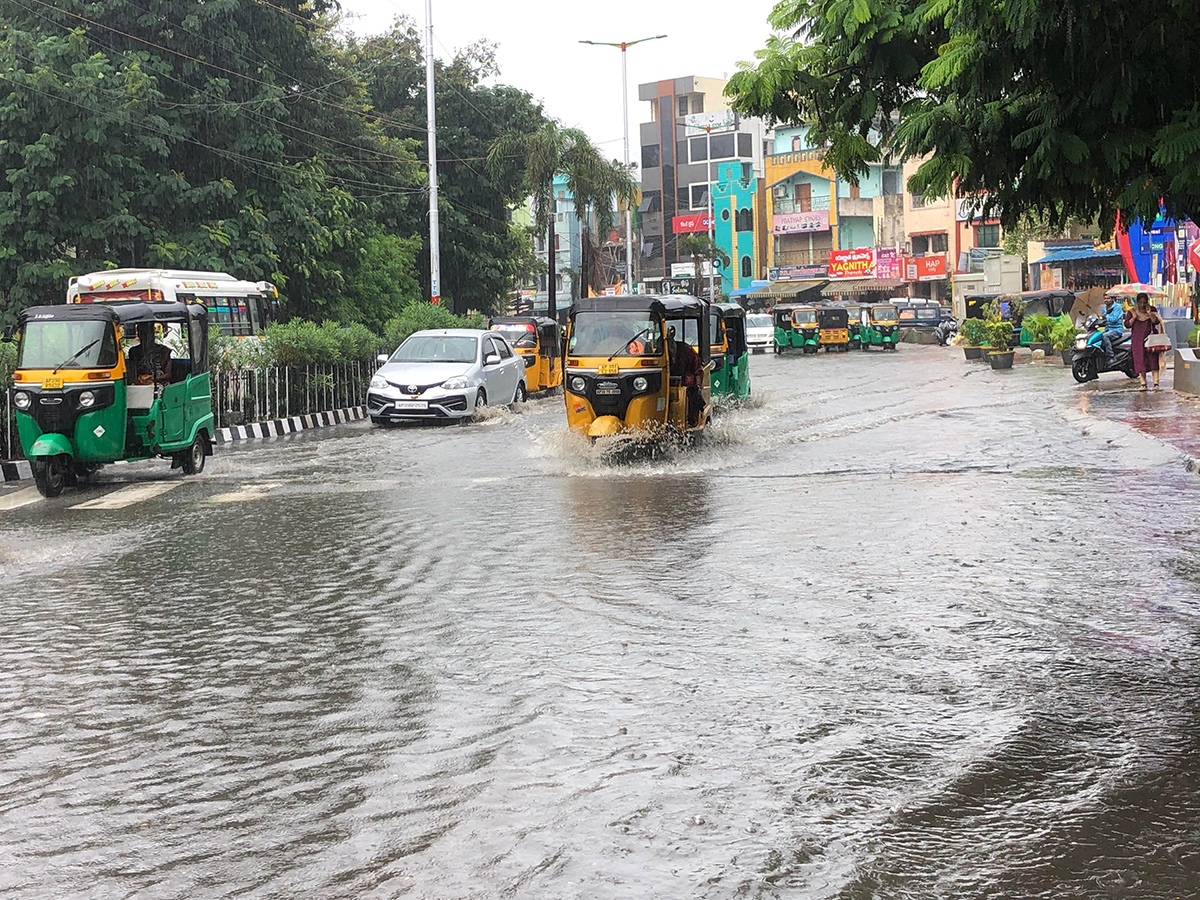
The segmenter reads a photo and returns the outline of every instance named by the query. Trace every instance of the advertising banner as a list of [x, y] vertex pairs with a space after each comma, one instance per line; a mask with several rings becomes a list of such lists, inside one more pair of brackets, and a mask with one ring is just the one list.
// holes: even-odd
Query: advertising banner
[[901, 267], [901, 256], [894, 247], [877, 247], [876, 251], [875, 278], [882, 280], [898, 280], [902, 278]]
[[773, 234], [781, 234], [812, 233], [828, 231], [830, 227], [829, 210], [814, 211], [786, 214], [777, 214], [773, 216]]
[[712, 221], [706, 212], [675, 216], [672, 221], [673, 233], [677, 234], [684, 233], [705, 232], [709, 231]]
[[827, 277], [828, 269], [826, 265], [815, 264], [817, 265], [783, 266], [769, 268], [768, 275], [770, 281], [786, 281], [819, 279]]
[[909, 281], [934, 281], [947, 279], [947, 264], [946, 257], [942, 255], [935, 256], [913, 257], [907, 259], [905, 265], [905, 279]]
[[737, 122], [735, 113], [731, 110], [720, 110], [712, 112], [698, 113], [685, 116], [685, 133], [688, 137], [703, 135], [709, 131], [714, 132], [728, 130], [734, 128]]
[[849, 250], [831, 250], [828, 262], [829, 275], [830, 279], [857, 278], [870, 278], [875, 276], [875, 248], [861, 248]]

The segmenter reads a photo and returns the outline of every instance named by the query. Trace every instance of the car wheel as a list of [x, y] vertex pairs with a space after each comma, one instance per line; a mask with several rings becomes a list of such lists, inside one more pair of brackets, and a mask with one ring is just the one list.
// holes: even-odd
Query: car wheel
[[487, 406], [485, 390], [481, 389], [477, 393], [474, 405], [474, 410], [473, 414], [462, 417], [458, 420], [460, 425], [465, 425], [477, 417], [478, 412], [482, 409]]
[[527, 390], [524, 381], [519, 382], [513, 398], [512, 407], [515, 409], [517, 405], [526, 402], [527, 398]]

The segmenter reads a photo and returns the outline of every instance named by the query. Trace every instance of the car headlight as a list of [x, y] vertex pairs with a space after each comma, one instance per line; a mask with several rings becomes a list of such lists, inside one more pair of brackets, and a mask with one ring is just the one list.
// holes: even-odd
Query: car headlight
[[648, 380], [642, 376], [638, 376], [632, 381], [633, 388], [640, 393], [648, 389]]
[[577, 393], [583, 393], [586, 388], [586, 382], [582, 377], [576, 376], [571, 379], [570, 386], [572, 390]]
[[448, 390], [462, 390], [468, 388], [468, 379], [464, 376], [460, 376], [449, 379], [442, 383], [441, 388]]
[[29, 408], [31, 404], [31, 397], [28, 393], [22, 392], [16, 392], [13, 398], [13, 402], [16, 408], [19, 409], [24, 410]]
[[372, 376], [370, 383], [370, 388], [380, 390], [386, 389], [389, 385], [386, 379], [377, 374]]
[[95, 394], [91, 391], [84, 391], [79, 396], [78, 403], [81, 408], [89, 408], [95, 405], [96, 399]]

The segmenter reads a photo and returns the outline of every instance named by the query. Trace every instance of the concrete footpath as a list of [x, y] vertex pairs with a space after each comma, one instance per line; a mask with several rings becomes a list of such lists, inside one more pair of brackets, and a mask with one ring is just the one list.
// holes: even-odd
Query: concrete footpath
[[[1172, 388], [1173, 372], [1169, 367], [1163, 374], [1161, 387], [1159, 391], [1141, 390], [1135, 380], [1114, 380], [1098, 389], [1090, 391], [1080, 397], [1080, 412], [1108, 420], [1122, 423], [1173, 447], [1186, 456], [1188, 471], [1200, 471], [1200, 398], [1176, 393]], [[1106, 381], [1114, 376], [1102, 376]]]

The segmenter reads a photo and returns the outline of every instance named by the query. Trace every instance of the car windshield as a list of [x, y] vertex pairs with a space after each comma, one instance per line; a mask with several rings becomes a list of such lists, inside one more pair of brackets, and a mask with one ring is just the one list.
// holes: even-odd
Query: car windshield
[[577, 313], [572, 322], [567, 352], [574, 355], [597, 357], [651, 355], [659, 355], [661, 351], [661, 326], [645, 312], [634, 311], [618, 312], [587, 311]]
[[537, 344], [536, 330], [533, 325], [506, 323], [493, 326], [492, 330], [504, 336], [512, 346], [517, 348], [530, 349], [536, 348]]
[[474, 362], [476, 358], [477, 338], [468, 336], [432, 335], [415, 334], [409, 337], [391, 357], [390, 362], [441, 362], [464, 363]]
[[897, 308], [890, 306], [874, 307], [871, 312], [872, 318], [878, 320], [897, 320]]
[[817, 318], [815, 309], [799, 309], [794, 311], [793, 316], [793, 324], [811, 324], [816, 322]]
[[772, 321], [770, 315], [760, 314], [752, 314], [747, 317], [747, 328], [768, 328], [772, 327]]
[[[100, 320], [61, 321], [30, 321], [23, 326], [17, 363], [17, 368], [32, 369], [53, 369], [60, 366], [73, 369], [114, 367], [118, 364], [119, 356], [114, 328], [111, 322]], [[78, 358], [71, 359], [78, 352]]]

